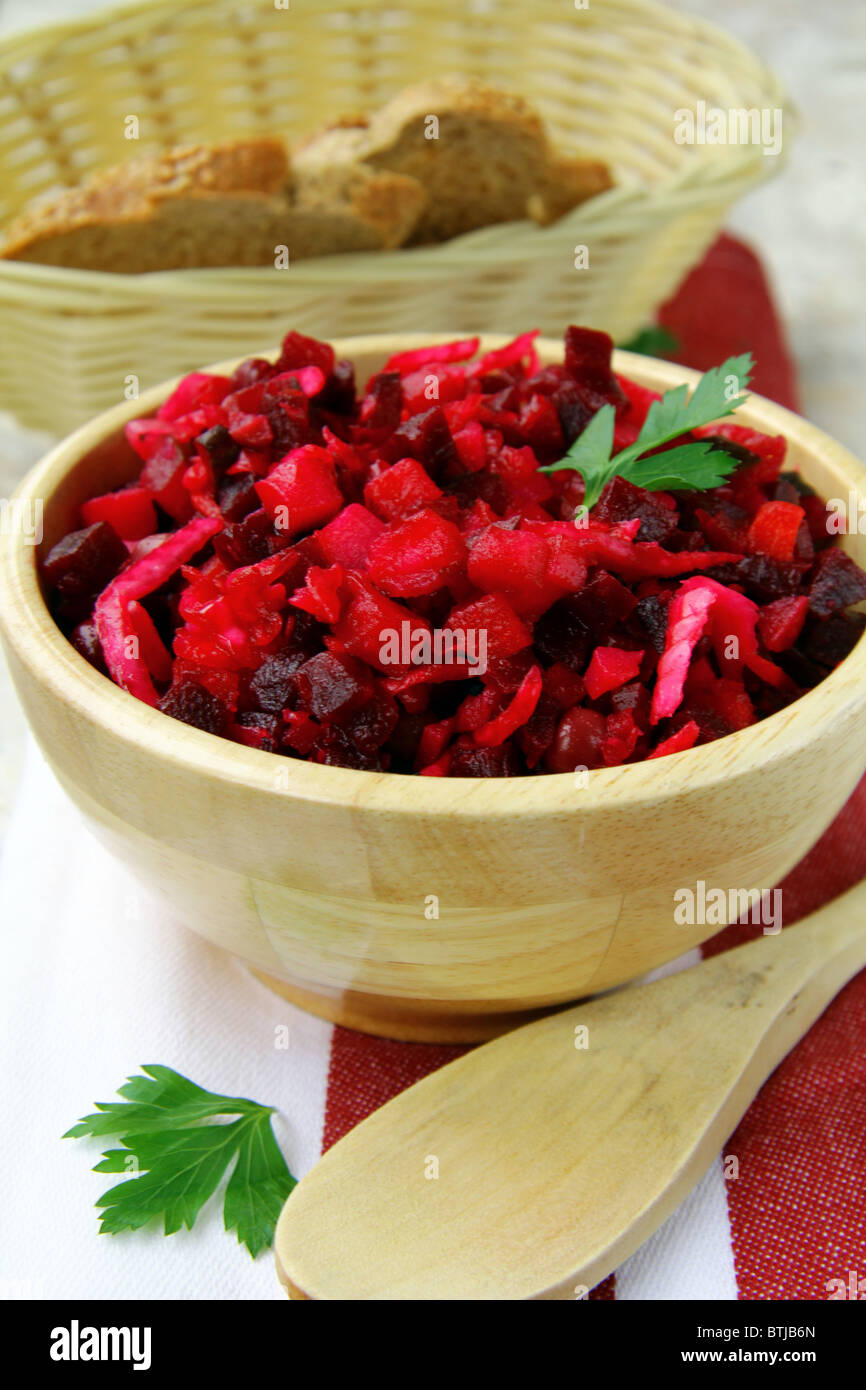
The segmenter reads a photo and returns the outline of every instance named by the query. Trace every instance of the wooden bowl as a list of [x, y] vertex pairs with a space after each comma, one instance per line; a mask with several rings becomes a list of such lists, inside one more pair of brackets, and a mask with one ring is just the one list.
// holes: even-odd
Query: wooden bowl
[[[126, 420], [152, 412], [171, 389], [165, 385], [102, 415], [56, 447], [22, 484], [18, 497], [45, 508], [41, 549], [17, 534], [0, 537], [0, 626], [17, 692], [45, 757], [96, 833], [151, 890], [161, 894], [192, 928], [244, 960], [287, 998], [322, 1016], [374, 1033], [409, 1039], [471, 1040], [489, 1037], [538, 1011], [638, 976], [716, 933], [719, 924], [678, 925], [674, 915], [677, 888], [770, 889], [827, 828], [866, 768], [866, 640], [826, 680], [788, 708], [732, 736], [667, 758], [592, 772], [581, 787], [570, 774], [494, 780], [428, 779], [318, 766], [246, 748], [183, 725], [131, 697], [89, 666], [56, 628], [40, 591], [36, 561], [74, 522], [82, 499], [128, 480], [140, 465], [121, 437]], [[866, 469], [818, 428], [755, 396], [737, 418], [789, 440], [789, 461], [824, 498], [856, 496], [866, 513]], [[337, 351], [356, 360], [361, 381], [393, 352], [423, 340], [405, 336], [344, 339]], [[658, 390], [697, 377], [679, 366], [619, 352], [616, 369]], [[851, 535], [844, 546], [866, 566], [866, 536]], [[542, 360], [561, 360], [562, 344], [541, 340]]]

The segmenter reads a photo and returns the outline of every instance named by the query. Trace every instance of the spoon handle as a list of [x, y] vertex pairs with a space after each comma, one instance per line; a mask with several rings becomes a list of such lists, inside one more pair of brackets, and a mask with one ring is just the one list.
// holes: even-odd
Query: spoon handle
[[278, 1272], [293, 1296], [323, 1299], [468, 1300], [571, 1299], [609, 1274], [662, 1223], [709, 1167], [767, 1077], [850, 977], [866, 963], [866, 881], [797, 925], [652, 983], [609, 993], [506, 1034], [433, 1073], [382, 1107], [333, 1147], [292, 1192], [280, 1218], [275, 1242]]

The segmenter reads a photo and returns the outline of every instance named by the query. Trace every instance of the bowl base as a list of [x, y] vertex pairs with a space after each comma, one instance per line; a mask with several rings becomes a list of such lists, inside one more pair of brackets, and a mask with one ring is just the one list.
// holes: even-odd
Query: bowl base
[[269, 988], [291, 1003], [314, 1015], [344, 1027], [392, 1040], [431, 1043], [472, 1043], [486, 1041], [556, 1010], [568, 1007], [567, 1003], [540, 1008], [496, 1012], [491, 1005], [472, 1001], [463, 1001], [398, 999], [348, 990], [333, 994], [326, 994], [291, 983], [250, 966], [251, 973]]

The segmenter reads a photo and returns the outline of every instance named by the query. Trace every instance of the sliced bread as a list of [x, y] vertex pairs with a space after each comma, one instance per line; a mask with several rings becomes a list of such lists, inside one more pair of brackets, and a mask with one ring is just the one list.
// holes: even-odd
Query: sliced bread
[[24, 213], [10, 227], [0, 253], [6, 258], [85, 269], [131, 273], [186, 268], [274, 265], [279, 246], [287, 247], [290, 261], [316, 255], [394, 247], [406, 238], [426, 201], [427, 194], [409, 178], [364, 166], [317, 168], [314, 160], [299, 171], [293, 170], [284, 142], [273, 137], [179, 148], [158, 156], [141, 158], [91, 176], [80, 188], [68, 190]]

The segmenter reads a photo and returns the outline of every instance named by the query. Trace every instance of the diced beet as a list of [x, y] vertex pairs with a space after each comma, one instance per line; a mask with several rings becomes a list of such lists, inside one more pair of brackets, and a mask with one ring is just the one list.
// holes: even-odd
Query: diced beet
[[368, 701], [356, 709], [348, 711], [340, 716], [341, 725], [364, 756], [373, 756], [388, 743], [397, 727], [400, 717], [396, 700], [379, 688]]
[[615, 712], [629, 711], [639, 729], [645, 732], [650, 728], [650, 696], [646, 685], [641, 680], [634, 680], [612, 691], [610, 699], [611, 709]]
[[551, 550], [545, 538], [527, 531], [514, 530], [507, 524], [494, 523], [476, 539], [469, 554], [467, 570], [470, 581], [482, 591], [501, 593], [519, 616], [532, 616], [542, 613], [562, 595], [565, 585], [550, 577]]
[[305, 658], [303, 652], [279, 654], [269, 657], [259, 666], [249, 683], [250, 695], [255, 701], [260, 711], [273, 714], [277, 714], [290, 704], [295, 689], [294, 680], [295, 674], [304, 663]]
[[333, 565], [326, 568], [311, 566], [306, 573], [304, 585], [292, 594], [289, 601], [292, 606], [304, 610], [323, 623], [332, 625], [338, 621], [342, 608], [342, 588], [345, 575], [341, 565]]
[[552, 773], [572, 773], [578, 768], [599, 768], [603, 762], [603, 746], [606, 730], [606, 719], [596, 711], [579, 707], [567, 711], [559, 722], [553, 742], [545, 754], [544, 763], [547, 770]]
[[393, 672], [393, 663], [386, 658], [389, 654], [387, 643], [391, 638], [401, 646], [405, 623], [409, 646], [418, 637], [430, 638], [432, 630], [427, 620], [383, 595], [371, 584], [354, 573], [346, 577], [351, 596], [333, 633], [348, 652], [378, 670]]
[[[266, 559], [273, 551], [272, 543], [276, 538], [273, 523], [262, 507], [246, 516], [242, 521], [226, 524], [221, 533], [214, 538], [214, 550], [223, 563], [229, 568], [245, 567]], [[288, 537], [283, 537], [283, 544], [288, 543]]]
[[385, 524], [366, 507], [356, 503], [351, 503], [343, 508], [324, 528], [316, 533], [314, 538], [318, 553], [326, 564], [339, 564], [345, 569], [363, 569], [374, 541], [385, 532]]
[[228, 713], [222, 702], [202, 685], [190, 680], [185, 680], [179, 684], [172, 686], [159, 702], [159, 709], [173, 718], [206, 732], [221, 735], [225, 733], [228, 721]]
[[662, 757], [691, 748], [699, 738], [700, 730], [697, 723], [693, 720], [689, 720], [674, 733], [658, 744], [654, 751], [648, 754], [648, 760]]
[[240, 453], [240, 447], [223, 425], [218, 424], [211, 427], [196, 437], [195, 442], [196, 449], [206, 456], [212, 469], [215, 478], [218, 483], [230, 466], [236, 462]]
[[582, 677], [560, 662], [556, 662], [544, 672], [544, 691], [563, 709], [568, 709], [584, 700], [586, 689]]
[[314, 718], [323, 723], [329, 723], [370, 700], [374, 692], [372, 676], [362, 663], [348, 656], [340, 658], [329, 652], [321, 652], [303, 664], [294, 678], [299, 700]]
[[336, 481], [334, 460], [326, 450], [313, 446], [306, 446], [293, 451], [272, 470], [266, 478], [256, 483], [256, 489], [271, 520], [282, 533], [294, 536], [322, 525], [336, 515], [343, 505], [343, 498]]
[[466, 550], [461, 534], [456, 526], [427, 509], [415, 513], [405, 520], [392, 526], [377, 539], [371, 547], [367, 568], [373, 583], [383, 592], [395, 597], [405, 597], [429, 594], [450, 583], [457, 577], [465, 563]]
[[382, 770], [382, 761], [378, 752], [366, 753], [355, 743], [350, 734], [339, 725], [331, 723], [320, 730], [313, 743], [309, 755], [311, 760], [320, 764], [360, 770], [377, 771]]
[[459, 740], [451, 751], [449, 775], [455, 777], [485, 778], [514, 776], [519, 772], [519, 758], [512, 746], [508, 743], [493, 747], [475, 747], [467, 740]]
[[784, 564], [763, 555], [744, 556], [730, 571], [730, 582], [740, 584], [749, 596], [761, 602], [771, 601], [776, 598], [795, 594], [802, 580], [802, 570], [794, 564]]
[[150, 455], [140, 475], [140, 482], [148, 491], [153, 499], [170, 518], [181, 525], [193, 515], [192, 503], [188, 491], [184, 488], [182, 479], [190, 461], [179, 444], [173, 438], [164, 438]]
[[501, 658], [509, 657], [529, 646], [532, 640], [532, 633], [529, 627], [521, 620], [507, 601], [501, 594], [488, 594], [453, 608], [443, 625], [447, 628], [484, 635], [488, 662]]
[[96, 669], [105, 675], [109, 675], [104, 659], [95, 622], [89, 618], [75, 626], [70, 635], [70, 640], [75, 649]]
[[292, 330], [283, 338], [280, 355], [275, 365], [278, 373], [288, 372], [294, 369], [315, 366], [321, 370], [326, 378], [335, 370], [335, 353], [330, 344]]
[[349, 415], [354, 408], [356, 395], [355, 374], [354, 365], [349, 359], [340, 359], [335, 362], [333, 370], [326, 380], [325, 386], [316, 399], [316, 405], [320, 410], [339, 415]]
[[642, 731], [637, 726], [630, 710], [612, 712], [607, 716], [605, 727], [605, 736], [602, 746], [602, 756], [605, 766], [618, 766], [631, 758], [641, 738]]
[[534, 629], [534, 647], [544, 659], [552, 663], [558, 662], [577, 672], [582, 671], [589, 654], [590, 636], [585, 625], [582, 612], [577, 605], [577, 596], [570, 596], [560, 600], [549, 608], [536, 623]]
[[763, 608], [758, 619], [758, 631], [762, 642], [767, 649], [773, 652], [785, 651], [795, 643], [801, 631], [808, 611], [809, 601], [805, 596], [790, 596], [776, 600]]
[[636, 608], [636, 600], [630, 590], [605, 570], [599, 570], [574, 598], [572, 610], [575, 615], [581, 618], [587, 631], [592, 633], [596, 638], [609, 636]]
[[219, 510], [227, 522], [241, 521], [260, 507], [260, 501], [255, 488], [255, 479], [248, 473], [227, 478], [220, 486], [217, 495]]
[[81, 509], [82, 519], [87, 527], [99, 522], [108, 522], [123, 540], [134, 541], [154, 533], [157, 528], [157, 518], [150, 493], [143, 487], [130, 487], [116, 492], [104, 494], [83, 503]]
[[71, 532], [58, 541], [42, 563], [42, 571], [45, 582], [59, 600], [67, 604], [94, 598], [114, 577], [127, 558], [127, 549], [111, 524], [105, 521], [97, 521], [83, 529]]
[[434, 406], [430, 410], [406, 420], [394, 431], [383, 450], [385, 457], [394, 462], [405, 457], [417, 459], [435, 482], [441, 482], [448, 472], [459, 467], [459, 457], [445, 416], [440, 406]]
[[402, 458], [368, 482], [364, 490], [364, 501], [373, 513], [385, 521], [401, 520], [443, 495], [419, 462], [412, 458]]
[[800, 506], [786, 501], [776, 500], [763, 503], [753, 519], [748, 532], [748, 544], [752, 551], [762, 553], [781, 563], [792, 563], [796, 557], [798, 535], [805, 519], [805, 513]]
[[587, 692], [593, 700], [635, 678], [639, 673], [644, 652], [625, 650], [614, 647], [598, 646], [594, 651], [584, 679]]
[[277, 369], [275, 364], [261, 358], [249, 358], [240, 363], [233, 373], [231, 379], [232, 390], [241, 390], [265, 380], [276, 373]]
[[801, 647], [806, 657], [831, 670], [850, 654], [866, 627], [866, 614], [841, 612], [832, 615], [829, 619], [810, 619]]
[[637, 517], [642, 522], [636, 538], [642, 541], [665, 541], [677, 527], [677, 511], [659, 501], [657, 496], [616, 475], [606, 486], [593, 511], [594, 517], [611, 524]]
[[667, 606], [670, 596], [664, 597], [657, 595], [647, 595], [636, 602], [635, 617], [648, 636], [654, 648], [659, 654], [664, 650], [665, 638], [667, 627]]
[[385, 435], [391, 434], [400, 423], [403, 401], [403, 393], [399, 372], [381, 372], [375, 376], [368, 385], [367, 391], [361, 403], [359, 423], [364, 432], [381, 432]]
[[834, 613], [866, 599], [866, 574], [845, 551], [834, 548], [821, 553], [815, 563], [809, 587], [809, 605], [811, 612], [821, 618], [828, 618]]

